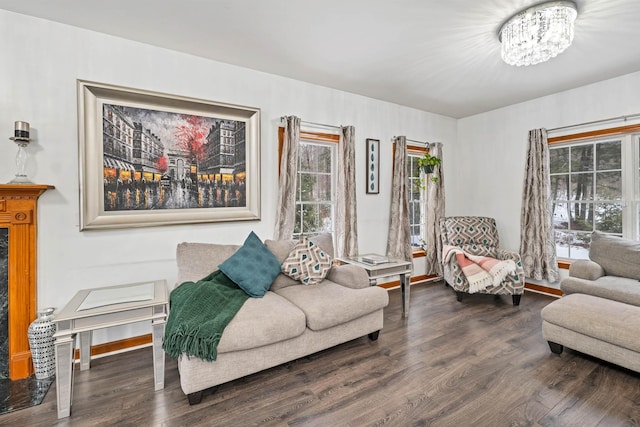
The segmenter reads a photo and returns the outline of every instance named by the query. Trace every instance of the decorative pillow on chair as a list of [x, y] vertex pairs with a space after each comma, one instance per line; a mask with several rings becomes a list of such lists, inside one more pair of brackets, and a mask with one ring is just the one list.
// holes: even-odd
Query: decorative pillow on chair
[[286, 275], [305, 284], [311, 285], [319, 283], [325, 278], [332, 266], [332, 258], [313, 242], [308, 240], [305, 236], [302, 236], [299, 242], [294, 248], [282, 264], [282, 272]]
[[273, 254], [263, 243], [257, 235], [252, 231], [243, 244], [234, 254], [217, 267], [250, 296], [261, 298], [270, 287], [274, 279], [280, 272], [280, 264], [277, 258]]

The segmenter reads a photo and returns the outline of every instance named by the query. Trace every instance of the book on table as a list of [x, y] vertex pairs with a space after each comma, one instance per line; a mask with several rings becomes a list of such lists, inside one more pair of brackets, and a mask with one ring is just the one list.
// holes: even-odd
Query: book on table
[[389, 260], [387, 257], [380, 255], [370, 254], [368, 255], [364, 255], [361, 257], [362, 261], [366, 263], [375, 265], [389, 262]]

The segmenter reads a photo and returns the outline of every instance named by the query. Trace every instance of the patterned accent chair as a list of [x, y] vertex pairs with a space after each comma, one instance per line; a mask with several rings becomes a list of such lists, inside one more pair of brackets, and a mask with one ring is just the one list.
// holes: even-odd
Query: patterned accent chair
[[[524, 291], [524, 272], [519, 253], [499, 248], [499, 239], [495, 219], [487, 217], [467, 216], [455, 216], [440, 219], [439, 224], [443, 245], [457, 246], [466, 252], [474, 255], [487, 256], [502, 260], [511, 259], [516, 263], [516, 273], [508, 276], [497, 286], [491, 285], [481, 292], [483, 293], [499, 295], [505, 294], [512, 295], [513, 306], [519, 305], [521, 297]], [[453, 288], [456, 293], [457, 301], [462, 301], [463, 295], [469, 291], [469, 284], [454, 255], [443, 267], [445, 284]], [[442, 258], [442, 254], [438, 255]]]

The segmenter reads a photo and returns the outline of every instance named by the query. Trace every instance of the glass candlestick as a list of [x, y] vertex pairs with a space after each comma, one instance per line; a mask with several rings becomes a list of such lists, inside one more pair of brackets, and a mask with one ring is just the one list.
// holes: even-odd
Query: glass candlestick
[[28, 178], [26, 172], [26, 167], [28, 159], [28, 154], [25, 148], [26, 148], [30, 140], [18, 140], [14, 138], [10, 138], [15, 140], [15, 141], [18, 146], [18, 151], [16, 155], [16, 164], [17, 172], [14, 178], [9, 183], [16, 184], [14, 183], [28, 184], [32, 183]]
[[14, 179], [9, 182], [11, 184], [28, 184], [32, 183], [28, 178], [26, 172], [26, 167], [28, 159], [28, 155], [26, 148], [30, 141], [29, 135], [30, 133], [30, 127], [28, 122], [16, 121], [15, 124], [15, 131], [14, 136], [9, 139], [13, 140], [18, 146], [18, 151], [16, 155], [16, 162], [17, 172]]

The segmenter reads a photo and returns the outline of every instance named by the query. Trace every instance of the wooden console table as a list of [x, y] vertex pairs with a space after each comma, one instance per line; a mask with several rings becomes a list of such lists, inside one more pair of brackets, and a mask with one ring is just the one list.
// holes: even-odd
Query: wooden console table
[[8, 337], [9, 377], [13, 380], [25, 378], [33, 373], [33, 365], [28, 340], [28, 326], [37, 316], [37, 283], [36, 279], [37, 265], [37, 199], [45, 191], [56, 187], [49, 185], [23, 184], [0, 184], [0, 228], [8, 228], [8, 243], [9, 247], [8, 268]]

